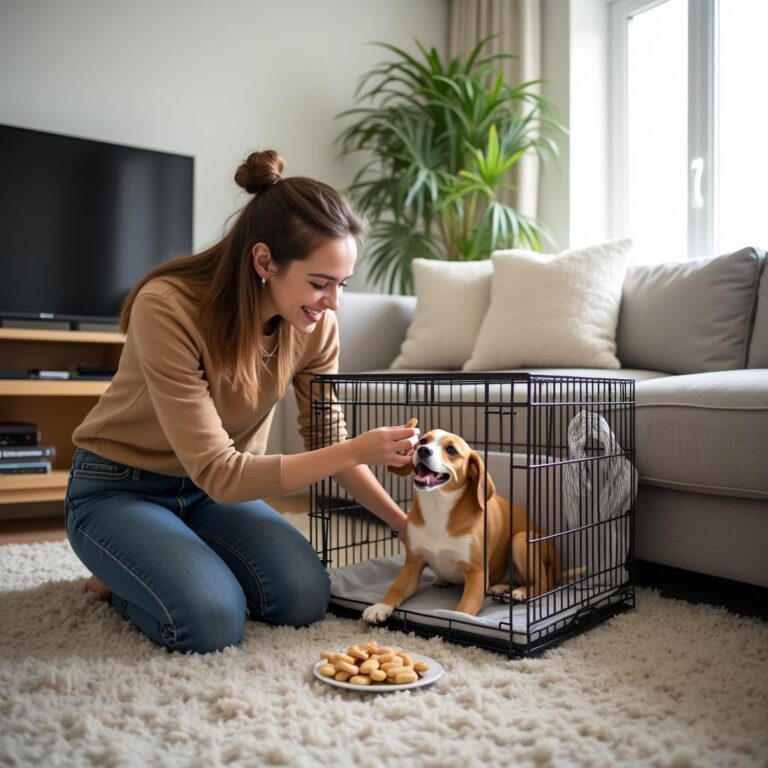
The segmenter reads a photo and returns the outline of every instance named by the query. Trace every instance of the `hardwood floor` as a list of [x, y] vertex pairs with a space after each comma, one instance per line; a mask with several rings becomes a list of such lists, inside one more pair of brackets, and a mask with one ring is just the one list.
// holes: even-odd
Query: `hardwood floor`
[[[42, 517], [11, 520], [0, 520], [0, 545], [12, 543], [35, 543], [47, 541], [56, 541], [66, 539], [63, 514], [52, 517]], [[268, 504], [280, 512], [307, 537], [309, 537], [309, 520], [308, 516], [309, 500], [306, 495], [292, 495], [294, 496], [275, 497], [264, 499]]]

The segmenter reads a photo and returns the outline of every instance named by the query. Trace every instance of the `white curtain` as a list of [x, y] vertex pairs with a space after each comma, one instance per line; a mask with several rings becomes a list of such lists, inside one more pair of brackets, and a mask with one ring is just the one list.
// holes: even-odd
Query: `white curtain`
[[[541, 0], [450, 0], [449, 33], [449, 57], [465, 54], [472, 50], [479, 40], [492, 35], [499, 35], [490, 42], [486, 50], [492, 53], [512, 53], [518, 58], [505, 60], [502, 65], [508, 82], [513, 85], [541, 78]], [[504, 202], [527, 216], [537, 217], [538, 207], [539, 165], [536, 155], [528, 155], [516, 164], [512, 180], [516, 188], [515, 192], [504, 196]]]

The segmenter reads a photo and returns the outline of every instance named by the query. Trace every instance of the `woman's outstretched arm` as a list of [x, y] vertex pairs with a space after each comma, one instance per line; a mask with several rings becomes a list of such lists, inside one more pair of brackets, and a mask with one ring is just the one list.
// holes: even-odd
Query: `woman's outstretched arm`
[[[364, 493], [373, 493], [373, 487], [368, 479], [359, 484], [355, 481], [367, 477], [363, 471], [348, 472], [361, 465], [405, 466], [412, 461], [411, 454], [419, 438], [419, 430], [411, 427], [381, 427], [363, 433], [357, 437], [322, 448], [301, 453], [282, 456], [281, 476], [284, 493], [289, 493], [333, 475], [339, 482], [350, 481]], [[364, 467], [383, 494], [389, 498], [369, 469]], [[344, 485], [362, 504], [366, 501]]]
[[[335, 475], [334, 479], [359, 503], [400, 534], [404, 531], [406, 515], [381, 485], [369, 467], [365, 465], [357, 465], [353, 467]], [[407, 460], [411, 461], [410, 455]]]

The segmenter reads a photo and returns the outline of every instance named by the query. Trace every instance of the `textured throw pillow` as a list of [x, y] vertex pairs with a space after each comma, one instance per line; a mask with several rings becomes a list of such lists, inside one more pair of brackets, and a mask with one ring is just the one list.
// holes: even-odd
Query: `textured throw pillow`
[[417, 301], [415, 316], [401, 347], [400, 354], [390, 366], [396, 369], [460, 369], [470, 356], [490, 298], [493, 265], [490, 260], [475, 262], [456, 262], [416, 259], [413, 263], [414, 284]]
[[627, 270], [631, 240], [621, 239], [549, 256], [524, 250], [498, 251], [492, 255], [494, 270], [490, 306], [484, 319], [471, 357], [464, 366], [465, 371], [493, 370], [532, 367], [584, 367], [614, 369], [621, 367], [616, 354], [615, 336], [623, 281]]
[[618, 354], [624, 367], [648, 369], [683, 374], [740, 369], [746, 367], [750, 332], [755, 312], [762, 254], [751, 247], [718, 257], [634, 267], [629, 270], [625, 281], [617, 336]]

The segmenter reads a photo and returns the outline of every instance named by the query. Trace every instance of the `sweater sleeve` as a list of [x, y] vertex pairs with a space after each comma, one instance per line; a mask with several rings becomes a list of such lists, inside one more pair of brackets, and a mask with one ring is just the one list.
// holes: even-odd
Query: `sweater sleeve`
[[170, 303], [161, 296], [149, 292], [138, 294], [132, 309], [128, 332], [132, 336], [138, 360], [158, 422], [171, 448], [191, 480], [218, 503], [231, 503], [284, 493], [281, 478], [281, 455], [261, 456], [236, 450], [232, 440], [223, 425], [212, 398], [202, 365], [199, 346], [192, 331], [185, 326]]
[[[319, 386], [313, 379], [320, 374], [338, 374], [339, 343], [337, 318], [333, 312], [325, 312], [323, 325], [314, 332], [320, 334], [319, 343], [304, 362], [300, 370], [294, 375], [293, 382], [297, 405], [299, 430], [307, 450], [312, 450], [343, 441], [347, 436], [346, 424], [343, 409], [339, 403], [336, 388], [328, 385]], [[312, 414], [311, 399], [315, 398], [314, 419]]]

